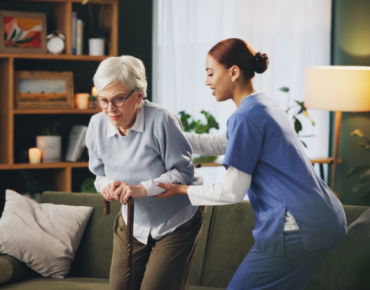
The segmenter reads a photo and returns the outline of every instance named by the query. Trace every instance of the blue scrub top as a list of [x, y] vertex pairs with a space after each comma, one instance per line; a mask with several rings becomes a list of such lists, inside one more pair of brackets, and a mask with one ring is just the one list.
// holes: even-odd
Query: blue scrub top
[[298, 138], [286, 114], [273, 99], [262, 93], [258, 93], [243, 99], [240, 106], [227, 121], [227, 136], [229, 140], [223, 164], [226, 168], [231, 166], [252, 176], [251, 186], [247, 193], [255, 214], [255, 227], [253, 234], [257, 248], [268, 255], [277, 256], [284, 256], [284, 230], [285, 214], [287, 210], [293, 215], [298, 225], [305, 250], [317, 250], [327, 247], [340, 240], [346, 233], [346, 220], [342, 205], [338, 199], [321, 178], [317, 175]]

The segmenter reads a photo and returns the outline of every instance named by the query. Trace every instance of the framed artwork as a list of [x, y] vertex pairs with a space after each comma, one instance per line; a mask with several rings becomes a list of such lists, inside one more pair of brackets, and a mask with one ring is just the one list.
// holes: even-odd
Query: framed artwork
[[46, 24], [46, 14], [42, 13], [35, 13], [0, 10], [0, 52], [21, 53], [47, 53], [46, 42], [47, 33]]
[[55, 108], [73, 108], [74, 104], [73, 97], [74, 93], [73, 82], [73, 72], [58, 72], [36, 71], [15, 71], [14, 90], [15, 109], [19, 109], [42, 108], [46, 109]]

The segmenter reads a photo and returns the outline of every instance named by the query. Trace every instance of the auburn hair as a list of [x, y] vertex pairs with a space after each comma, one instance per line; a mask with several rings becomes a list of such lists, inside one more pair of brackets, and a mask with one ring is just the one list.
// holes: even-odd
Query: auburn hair
[[212, 57], [219, 63], [226, 67], [228, 69], [235, 65], [239, 67], [242, 72], [243, 76], [248, 79], [254, 77], [255, 72], [260, 74], [266, 71], [269, 63], [268, 56], [259, 52], [255, 53], [254, 49], [246, 42], [241, 39], [235, 38], [230, 38], [219, 42], [211, 48], [211, 50], [207, 53]]

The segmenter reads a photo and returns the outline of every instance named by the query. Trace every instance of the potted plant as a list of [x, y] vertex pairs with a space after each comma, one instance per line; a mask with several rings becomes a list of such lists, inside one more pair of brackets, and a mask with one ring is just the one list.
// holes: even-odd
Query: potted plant
[[83, 181], [81, 185], [80, 192], [89, 193], [97, 193], [94, 183], [95, 181], [95, 179], [90, 177]]
[[[310, 116], [304, 104], [304, 102], [300, 102], [296, 100], [294, 100], [295, 104], [294, 105], [290, 105], [290, 89], [287, 87], [283, 87], [278, 90], [288, 94], [287, 104], [285, 112], [289, 115], [290, 115], [293, 121], [294, 129], [296, 133], [298, 138], [305, 137], [311, 137], [314, 135], [299, 135], [300, 131], [303, 129], [302, 124], [297, 116], [302, 115], [308, 118], [314, 127], [315, 123]], [[307, 146], [305, 142], [300, 139], [301, 143], [307, 148]]]
[[[209, 133], [210, 129], [215, 128], [215, 129], [219, 129], [219, 125], [218, 123], [212, 115], [204, 110], [200, 112], [205, 116], [207, 123], [203, 124], [201, 120], [194, 120], [191, 115], [186, 113], [185, 111], [181, 111], [179, 112], [180, 118], [180, 120], [183, 126], [185, 132], [194, 132], [197, 134]], [[193, 158], [193, 162], [196, 163], [203, 163], [212, 162], [216, 160], [218, 156], [214, 156], [202, 155], [201, 156]]]
[[89, 55], [96, 55], [94, 56], [104, 55], [105, 39], [106, 41], [105, 37], [107, 30], [108, 29], [103, 28], [102, 23], [103, 14], [104, 0], [101, 0], [99, 12], [99, 18], [97, 28], [96, 26], [93, 18], [93, 14], [91, 4], [91, 0], [83, 0], [82, 5], [88, 4], [89, 15], [90, 19], [89, 42]]
[[52, 126], [44, 127], [42, 131], [42, 135], [36, 137], [37, 144], [37, 148], [39, 148], [42, 152], [42, 162], [45, 163], [60, 162], [61, 160], [61, 136], [58, 136], [56, 129], [62, 123], [58, 122]]

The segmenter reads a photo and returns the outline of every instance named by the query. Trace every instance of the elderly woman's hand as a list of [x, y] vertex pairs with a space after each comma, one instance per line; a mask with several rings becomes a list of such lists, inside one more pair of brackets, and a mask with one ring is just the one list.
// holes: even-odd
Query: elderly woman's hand
[[163, 193], [157, 195], [154, 197], [163, 198], [167, 198], [178, 195], [183, 194], [187, 194], [187, 190], [189, 186], [185, 185], [175, 184], [167, 184], [159, 182], [157, 182], [156, 185], [165, 189], [167, 190]]
[[119, 194], [117, 198], [114, 193], [116, 189], [121, 183], [122, 182], [117, 181], [113, 181], [115, 182], [112, 182], [103, 187], [103, 188], [101, 191], [101, 193], [106, 200], [110, 202], [115, 199], [119, 200]]
[[114, 195], [119, 198], [115, 198], [118, 200], [119, 199], [121, 203], [126, 204], [129, 197], [131, 196], [132, 198], [139, 199], [144, 197], [147, 196], [147, 192], [145, 188], [142, 184], [136, 185], [132, 185], [124, 182], [120, 182], [120, 185], [115, 189], [114, 194]]

